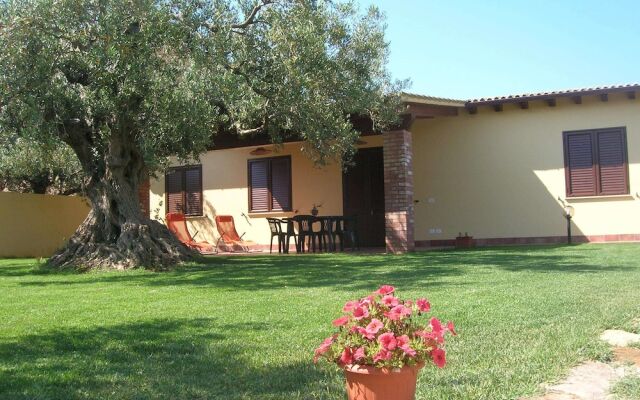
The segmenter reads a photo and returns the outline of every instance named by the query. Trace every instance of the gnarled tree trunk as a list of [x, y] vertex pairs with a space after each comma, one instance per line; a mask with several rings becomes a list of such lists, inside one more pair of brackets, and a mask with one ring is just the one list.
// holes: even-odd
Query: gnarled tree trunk
[[178, 241], [163, 224], [149, 219], [141, 213], [138, 197], [138, 184], [143, 178], [144, 162], [132, 139], [126, 135], [112, 135], [109, 148], [104, 157], [93, 158], [77, 141], [72, 146], [78, 155], [85, 171], [92, 176], [87, 188], [87, 192], [91, 207], [90, 213], [64, 247], [49, 259], [48, 265], [56, 267], [71, 266], [84, 269], [93, 268], [110, 268], [123, 269], [137, 267], [161, 268], [193, 259], [198, 255]]

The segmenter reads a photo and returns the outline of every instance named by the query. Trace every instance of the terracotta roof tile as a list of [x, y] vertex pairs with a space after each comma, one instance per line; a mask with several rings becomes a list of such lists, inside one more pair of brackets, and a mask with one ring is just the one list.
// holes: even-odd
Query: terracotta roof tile
[[464, 106], [466, 100], [455, 99], [449, 98], [430, 96], [406, 92], [402, 92], [402, 99], [406, 102], [416, 102], [428, 104], [441, 105]]
[[541, 92], [527, 93], [464, 100], [422, 95], [405, 92], [402, 96], [404, 101], [409, 102], [413, 101], [428, 104], [445, 105], [463, 107], [475, 106], [487, 104], [496, 104], [521, 101], [526, 101], [544, 99], [548, 99], [558, 97], [566, 97], [586, 95], [595, 95], [615, 92], [640, 91], [640, 84], [635, 83], [630, 84], [610, 85], [562, 90]]
[[468, 100], [468, 104], [472, 105], [485, 103], [506, 102], [516, 100], [533, 100], [537, 98], [554, 97], [564, 97], [574, 95], [583, 95], [596, 94], [604, 92], [618, 92], [630, 90], [636, 90], [640, 89], [640, 84], [634, 83], [630, 84], [612, 85], [572, 89], [520, 94], [482, 98]]

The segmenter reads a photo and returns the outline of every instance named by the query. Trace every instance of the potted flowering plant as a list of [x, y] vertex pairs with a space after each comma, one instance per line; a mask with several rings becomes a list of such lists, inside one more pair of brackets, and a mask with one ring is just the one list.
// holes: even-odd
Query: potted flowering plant
[[337, 332], [325, 340], [315, 351], [314, 363], [321, 357], [334, 362], [343, 369], [345, 373], [349, 400], [410, 400], [414, 399], [418, 372], [427, 363], [433, 363], [440, 368], [444, 367], [446, 362], [444, 346], [446, 332], [456, 336], [452, 321], [444, 325], [434, 316], [427, 323], [419, 321], [430, 310], [430, 304], [424, 297], [414, 301], [401, 299], [395, 296], [395, 288], [385, 284], [368, 296], [356, 301], [348, 301], [343, 308], [344, 315], [333, 321], [333, 325], [338, 328]]

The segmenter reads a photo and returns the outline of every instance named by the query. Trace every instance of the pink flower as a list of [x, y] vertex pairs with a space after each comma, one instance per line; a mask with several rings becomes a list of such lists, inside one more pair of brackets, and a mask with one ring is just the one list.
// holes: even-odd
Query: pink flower
[[425, 339], [430, 339], [435, 341], [438, 343], [444, 343], [444, 337], [445, 329], [437, 318], [433, 317], [430, 321], [430, 327], [431, 325], [432, 332], [425, 334]]
[[397, 337], [396, 336], [396, 340], [397, 346], [401, 348], [401, 347], [406, 346], [408, 345], [410, 340], [408, 336], [406, 335], [402, 335]]
[[332, 325], [333, 323], [333, 326], [337, 327], [345, 325], [349, 320], [349, 318], [348, 316], [344, 316], [337, 319], [333, 320]]
[[409, 346], [405, 346], [401, 348], [402, 350], [407, 356], [411, 357], [415, 357], [417, 353], [416, 351]]
[[433, 317], [430, 321], [430, 325], [432, 329], [432, 332], [436, 334], [437, 335], [441, 336], [444, 330], [441, 323], [437, 318]]
[[393, 286], [389, 285], [382, 285], [375, 293], [379, 294], [384, 296], [385, 295], [392, 293], [396, 290], [395, 289]]
[[421, 298], [416, 300], [416, 304], [421, 312], [429, 312], [431, 307], [429, 302], [425, 298]]
[[397, 336], [396, 341], [397, 347], [401, 349], [405, 354], [411, 357], [415, 357], [416, 355], [416, 351], [410, 347], [410, 339], [407, 335], [403, 335], [398, 337]]
[[355, 326], [352, 328], [352, 332], [357, 332], [365, 338], [369, 340], [373, 340], [375, 336], [375, 334], [370, 333], [366, 328], [359, 326]]
[[337, 335], [334, 335], [324, 340], [320, 346], [315, 350], [314, 355], [314, 363], [316, 363], [321, 355], [325, 354], [330, 348], [336, 336]]
[[442, 334], [443, 333], [438, 334], [421, 330], [414, 332], [414, 337], [421, 337], [427, 346], [436, 347], [436, 343], [444, 343], [444, 338]]
[[456, 336], [457, 334], [454, 327], [453, 322], [449, 321], [447, 323], [447, 329], [452, 335]]
[[352, 349], [347, 347], [343, 351], [340, 357], [340, 363], [344, 365], [351, 364], [353, 363], [353, 351]]
[[446, 355], [444, 350], [437, 348], [431, 352], [431, 356], [433, 361], [439, 368], [443, 368], [445, 366], [446, 362]]
[[389, 312], [385, 313], [385, 316], [394, 321], [396, 321], [408, 316], [411, 314], [411, 309], [401, 304], [392, 308]]
[[364, 347], [361, 347], [357, 349], [353, 355], [353, 359], [356, 361], [359, 361], [365, 358], [366, 356]]
[[369, 316], [369, 312], [367, 308], [362, 306], [357, 306], [353, 311], [353, 315], [356, 320], [360, 320]]
[[364, 305], [368, 306], [374, 303], [375, 301], [375, 297], [372, 295], [370, 295], [366, 297], [362, 299], [361, 298], [360, 305]]
[[373, 318], [366, 328], [366, 332], [371, 335], [373, 335], [377, 334], [380, 329], [384, 326], [383, 323], [379, 320], [375, 318]]
[[346, 302], [343, 308], [344, 313], [345, 312], [349, 312], [354, 310], [359, 304], [359, 302], [357, 301], [350, 301]]
[[383, 334], [378, 337], [378, 341], [382, 346], [384, 349], [388, 350], [392, 350], [396, 348], [397, 342], [393, 332], [388, 332]]
[[376, 362], [383, 360], [387, 360], [391, 359], [392, 355], [393, 354], [389, 351], [383, 348], [376, 354], [373, 360], [374, 363], [378, 363]]
[[382, 299], [382, 303], [386, 305], [386, 306], [393, 307], [398, 305], [399, 304], [399, 300], [395, 297], [392, 295], [385, 295]]

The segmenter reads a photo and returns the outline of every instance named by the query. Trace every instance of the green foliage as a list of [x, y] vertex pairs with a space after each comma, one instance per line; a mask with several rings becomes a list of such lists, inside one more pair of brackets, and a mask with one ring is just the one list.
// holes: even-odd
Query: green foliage
[[358, 136], [349, 121], [349, 115], [371, 116], [381, 129], [395, 121], [402, 83], [392, 82], [386, 70], [388, 48], [384, 38], [384, 18], [374, 7], [361, 15], [351, 2], [296, 0], [269, 1], [227, 0], [192, 1], [138, 0], [83, 1], [71, 0], [7, 0], [0, 3], [0, 126], [23, 137], [42, 142], [61, 139], [73, 148], [87, 171], [98, 172], [107, 161], [113, 137], [127, 133], [126, 140], [143, 154], [149, 171], [158, 168], [170, 155], [184, 159], [196, 157], [210, 145], [216, 133], [224, 131], [245, 135], [266, 133], [277, 143], [291, 135], [300, 135], [307, 143], [306, 150], [319, 162], [349, 155]]
[[246, 256], [212, 257], [203, 262], [160, 273], [138, 269], [122, 272], [59, 273], [37, 266], [35, 260], [0, 260], [0, 398], [15, 399], [330, 399], [344, 400], [344, 375], [329, 364], [312, 365], [313, 351], [334, 330], [327, 322], [339, 317], [344, 303], [387, 282], [401, 288], [404, 297], [428, 296], [434, 314], [455, 322], [458, 336], [448, 343], [447, 365], [444, 369], [424, 368], [419, 376], [416, 399], [438, 400], [465, 399], [518, 399], [539, 393], [542, 384], [564, 378], [570, 369], [590, 356], [583, 349], [590, 347], [604, 330], [640, 316], [640, 246], [635, 244], [511, 247], [460, 251], [434, 251], [403, 255], [331, 254], [295, 256]]
[[614, 399], [619, 400], [636, 400], [640, 398], [640, 376], [630, 374], [616, 382], [613, 387], [611, 391], [614, 395]]
[[57, 194], [71, 194], [81, 192], [83, 183], [82, 173], [78, 160], [71, 148], [60, 142], [44, 143], [29, 141], [23, 138], [11, 137], [0, 137], [0, 190], [5, 189], [12, 191]]

